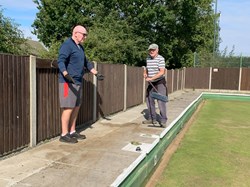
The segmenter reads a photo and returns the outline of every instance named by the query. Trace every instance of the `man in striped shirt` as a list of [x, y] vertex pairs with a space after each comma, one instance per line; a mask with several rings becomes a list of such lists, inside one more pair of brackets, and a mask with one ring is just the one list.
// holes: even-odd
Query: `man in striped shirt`
[[146, 97], [146, 101], [149, 112], [149, 118], [141, 123], [146, 124], [156, 124], [159, 122], [160, 126], [165, 127], [166, 127], [167, 117], [167, 109], [166, 102], [159, 100], [157, 100], [160, 113], [157, 120], [157, 117], [155, 105], [155, 99], [150, 96], [152, 93], [156, 91], [153, 87], [155, 87], [159, 93], [166, 96], [167, 94], [166, 82], [165, 77], [165, 61], [164, 57], [158, 54], [159, 52], [159, 48], [157, 44], [151, 44], [148, 49], [149, 52], [149, 56], [148, 56], [146, 61], [147, 65], [145, 69], [144, 70], [144, 77], [146, 81], [150, 82], [154, 85], [153, 86], [150, 83], [148, 85]]

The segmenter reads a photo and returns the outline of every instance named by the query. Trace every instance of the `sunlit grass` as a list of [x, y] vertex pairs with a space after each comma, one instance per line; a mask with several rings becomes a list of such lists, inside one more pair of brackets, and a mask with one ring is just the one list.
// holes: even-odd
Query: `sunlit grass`
[[250, 102], [230, 101], [206, 100], [204, 105], [197, 115], [197, 117], [183, 139], [179, 147], [170, 160], [162, 175], [161, 179], [156, 186], [159, 187], [237, 187], [246, 187], [250, 186], [250, 106]]

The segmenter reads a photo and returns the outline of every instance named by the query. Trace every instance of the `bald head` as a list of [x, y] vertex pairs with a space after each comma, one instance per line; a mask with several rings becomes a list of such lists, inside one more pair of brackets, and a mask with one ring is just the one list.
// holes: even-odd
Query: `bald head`
[[84, 42], [84, 40], [85, 40], [87, 36], [87, 32], [86, 28], [80, 25], [76, 25], [78, 26], [75, 26], [72, 32], [72, 38], [76, 43], [77, 44], [82, 43], [80, 42]]
[[78, 25], [74, 27], [72, 35], [77, 32], [84, 33], [86, 33], [86, 29], [82, 26], [80, 25]]

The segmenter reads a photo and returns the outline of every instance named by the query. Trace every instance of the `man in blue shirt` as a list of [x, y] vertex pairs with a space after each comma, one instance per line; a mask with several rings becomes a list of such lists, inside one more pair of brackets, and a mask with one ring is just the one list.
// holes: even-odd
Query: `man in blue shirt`
[[77, 118], [81, 103], [82, 97], [82, 86], [83, 76], [85, 72], [85, 68], [87, 69], [96, 76], [98, 80], [103, 80], [104, 76], [98, 73], [94, 68], [93, 64], [88, 61], [85, 55], [84, 49], [81, 43], [83, 43], [87, 37], [87, 31], [82, 25], [78, 25], [73, 28], [72, 37], [67, 39], [61, 46], [59, 50], [58, 62], [59, 72], [59, 89], [60, 107], [63, 109], [61, 117], [62, 129], [62, 133], [60, 139], [61, 142], [72, 143], [77, 143], [79, 139], [85, 139], [87, 136], [80, 134], [75, 130]]

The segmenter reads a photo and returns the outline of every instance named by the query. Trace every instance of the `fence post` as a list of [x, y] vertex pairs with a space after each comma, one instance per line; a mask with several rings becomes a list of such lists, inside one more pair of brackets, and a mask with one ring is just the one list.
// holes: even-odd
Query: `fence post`
[[174, 91], [174, 70], [172, 68], [172, 92], [171, 93], [175, 92]]
[[212, 76], [212, 67], [210, 67], [209, 81], [209, 90], [211, 90]]
[[30, 78], [29, 83], [30, 81], [30, 115], [30, 147], [32, 147], [36, 145], [37, 143], [37, 122], [36, 124], [37, 119], [36, 108], [37, 108], [36, 95], [37, 90], [36, 87], [36, 57], [31, 55], [30, 54], [29, 67], [29, 74]]
[[[93, 122], [95, 122], [97, 118], [97, 113], [96, 115], [97, 111], [97, 80], [96, 76], [93, 76], [93, 106], [94, 104], [93, 109]], [[98, 70], [97, 67], [97, 63], [94, 61], [93, 60], [94, 66], [94, 67], [97, 71]]]
[[241, 85], [242, 71], [242, 67], [240, 67], [239, 74], [239, 80], [238, 91], [242, 90], [241, 89]]
[[183, 70], [183, 84], [182, 88], [184, 91], [185, 87], [185, 83], [186, 71], [186, 67], [184, 67]]
[[128, 65], [124, 64], [124, 106], [123, 110], [124, 112], [127, 108], [127, 66]]
[[179, 68], [177, 71], [177, 92], [179, 89], [179, 75], [180, 77], [179, 72]]

